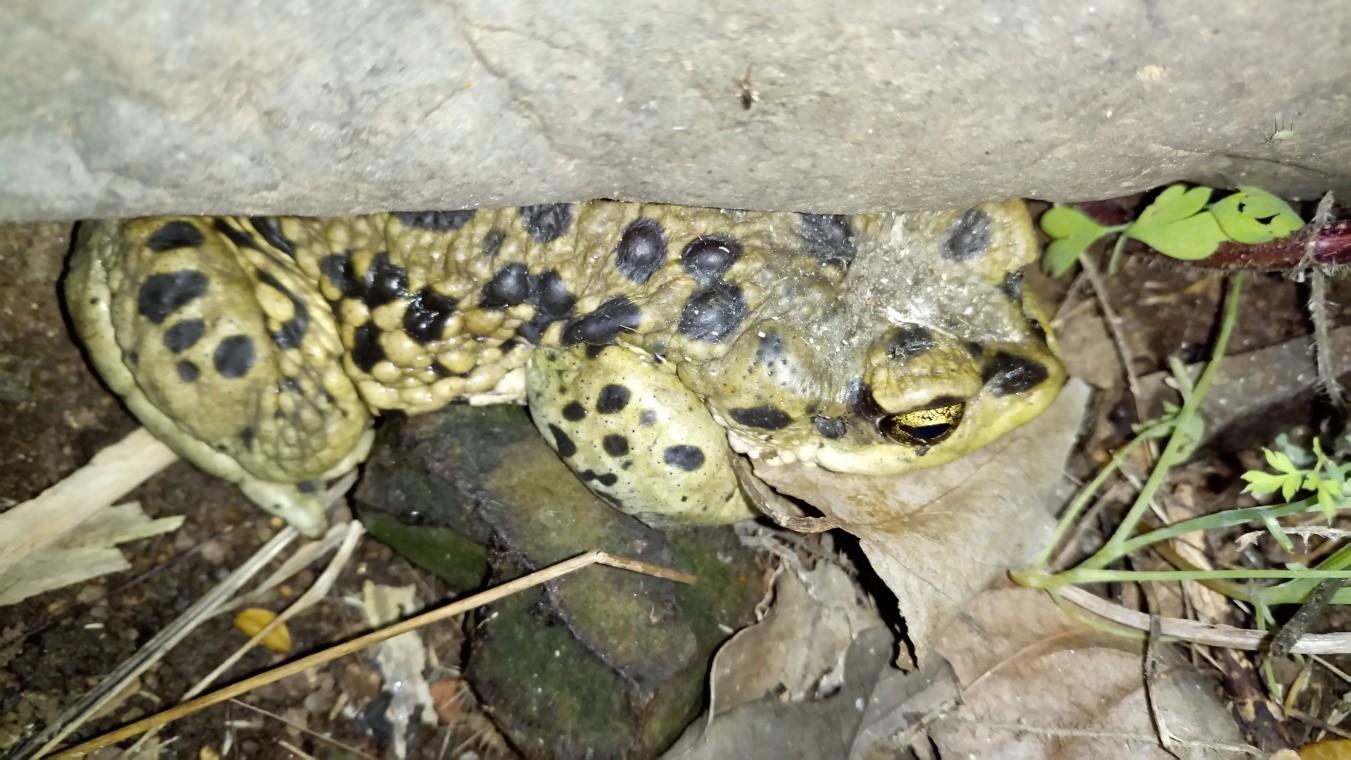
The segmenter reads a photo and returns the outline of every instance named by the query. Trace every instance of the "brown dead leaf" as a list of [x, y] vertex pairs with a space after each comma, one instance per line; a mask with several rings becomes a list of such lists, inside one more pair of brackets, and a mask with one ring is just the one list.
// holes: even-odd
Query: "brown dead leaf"
[[116, 547], [121, 544], [177, 530], [184, 520], [183, 515], [151, 520], [143, 511], [137, 501], [103, 508], [77, 523], [55, 527], [50, 523], [61, 523], [61, 519], [48, 517], [45, 512], [13, 511], [0, 515], [0, 536], [22, 535], [27, 531], [60, 530], [61, 534], [53, 539], [39, 551], [32, 552], [20, 563], [5, 568], [4, 557], [0, 557], [0, 606], [11, 605], [38, 594], [130, 568], [130, 564]]
[[1083, 382], [1071, 381], [1046, 413], [998, 442], [946, 465], [893, 477], [846, 475], [800, 465], [770, 466], [756, 461], [755, 473], [775, 488], [810, 503], [856, 537], [874, 569], [897, 597], [918, 657], [922, 658], [932, 647], [935, 635], [968, 599], [1013, 567], [1027, 561], [1049, 536], [1052, 510], [1064, 501], [1063, 463], [1078, 433], [1089, 390]]
[[1323, 741], [1303, 746], [1298, 750], [1297, 760], [1351, 760], [1351, 740], [1338, 739]]
[[[1059, 758], [1129, 758], [1175, 760], [1159, 745], [1143, 686], [1143, 643], [1087, 628], [1069, 618], [1041, 591], [1017, 588], [986, 591], [970, 603], [961, 622], [946, 629], [935, 651], [950, 662], [962, 688], [962, 704], [930, 725], [930, 736], [944, 757], [997, 757], [1011, 760]], [[1172, 737], [1177, 758], [1232, 758], [1257, 753], [1243, 745], [1240, 733], [1208, 682], [1180, 658], [1165, 656], [1150, 696]]]
[[820, 561], [815, 569], [781, 574], [776, 585], [774, 606], [764, 620], [737, 633], [717, 652], [711, 674], [710, 719], [769, 694], [781, 695], [783, 701], [796, 701], [816, 695], [826, 677], [842, 672], [844, 656], [857, 634], [883, 624], [877, 612], [858, 598], [854, 581], [836, 564]]
[[463, 710], [460, 699], [460, 693], [461, 681], [451, 678], [444, 678], [430, 684], [429, 690], [433, 703], [433, 708], [437, 716], [444, 725], [452, 725], [458, 722], [463, 714]]

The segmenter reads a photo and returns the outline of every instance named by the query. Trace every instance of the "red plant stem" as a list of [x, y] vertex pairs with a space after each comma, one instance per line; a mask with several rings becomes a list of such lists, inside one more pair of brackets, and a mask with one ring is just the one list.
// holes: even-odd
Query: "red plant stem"
[[1318, 229], [1307, 227], [1282, 239], [1261, 244], [1251, 245], [1224, 243], [1209, 257], [1192, 263], [1202, 267], [1231, 270], [1276, 271], [1293, 269], [1303, 261], [1307, 244], [1312, 236], [1316, 234], [1312, 264], [1325, 267], [1351, 264], [1351, 220], [1341, 220], [1329, 223]]

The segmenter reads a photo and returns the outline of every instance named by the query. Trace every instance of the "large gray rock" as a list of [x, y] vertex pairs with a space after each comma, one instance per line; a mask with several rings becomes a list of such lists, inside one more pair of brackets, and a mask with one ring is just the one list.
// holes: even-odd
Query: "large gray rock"
[[[1253, 183], [1294, 196], [1351, 188], [1348, 4], [1327, 0], [1287, 0], [979, 2], [628, 0], [624, 2], [485, 0], [435, 3], [422, 0], [331, 0], [324, 2], [129, 0], [12, 0], [0, 6], [0, 221], [178, 212], [277, 212], [318, 214], [491, 205], [606, 197], [720, 206], [828, 211], [951, 206], [1008, 195], [1072, 200], [1112, 196], [1185, 177], [1221, 185]], [[748, 73], [758, 101], [745, 108], [739, 79]]]

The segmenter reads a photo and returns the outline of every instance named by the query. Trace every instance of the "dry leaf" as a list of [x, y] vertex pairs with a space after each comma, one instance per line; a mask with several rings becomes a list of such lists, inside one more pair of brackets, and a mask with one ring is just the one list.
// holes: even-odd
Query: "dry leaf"
[[[14, 604], [31, 596], [130, 568], [122, 553], [114, 547], [119, 544], [173, 531], [180, 527], [184, 518], [179, 516], [151, 520], [141, 509], [137, 501], [101, 509], [78, 524], [66, 526], [61, 535], [39, 551], [32, 553], [21, 562], [0, 571], [0, 606]], [[5, 519], [17, 513], [10, 512], [0, 515], [0, 534], [7, 530], [28, 530], [27, 517], [18, 514], [13, 522]]]
[[[1143, 685], [1143, 643], [1091, 629], [1065, 616], [1044, 592], [1017, 588], [984, 592], [969, 605], [960, 622], [946, 630], [935, 652], [948, 660], [962, 687], [962, 703], [930, 725], [930, 736], [943, 757], [996, 757], [1012, 760], [1044, 760], [1048, 758], [1127, 758], [1174, 760], [1158, 743]], [[1180, 658], [1165, 657], [1151, 695], [1159, 715], [1172, 736], [1177, 758], [1232, 758], [1245, 748], [1239, 731], [1210, 684]], [[1226, 745], [1234, 750], [1203, 748], [1202, 743]]]
[[1297, 760], [1351, 760], [1351, 740], [1339, 739], [1318, 742], [1300, 747], [1298, 753]]
[[696, 721], [663, 757], [667, 760], [779, 760], [783, 758], [847, 758], [860, 726], [866, 707], [881, 676], [891, 670], [888, 663], [893, 649], [891, 633], [885, 627], [875, 627], [856, 637], [845, 658], [845, 676], [839, 691], [824, 699], [787, 703], [774, 699], [763, 699], [741, 705], [727, 712], [710, 724]]
[[764, 620], [739, 632], [720, 649], [713, 663], [709, 714], [712, 719], [740, 705], [760, 699], [767, 694], [780, 694], [784, 701], [797, 701], [830, 689], [822, 687], [822, 681], [833, 674], [835, 686], [844, 668], [844, 657], [855, 637], [862, 631], [882, 625], [881, 617], [858, 596], [855, 583], [839, 565], [822, 561], [812, 570], [783, 572], [777, 581], [774, 605]]
[[943, 466], [892, 477], [844, 475], [802, 465], [770, 466], [756, 461], [755, 473], [779, 490], [809, 502], [856, 536], [874, 569], [897, 597], [916, 655], [922, 659], [932, 647], [935, 633], [975, 594], [1014, 567], [1028, 560], [1049, 536], [1052, 510], [1064, 501], [1063, 463], [1078, 433], [1089, 390], [1083, 382], [1071, 381], [1046, 413], [992, 445]]
[[[17, 505], [0, 515], [0, 576], [6, 576], [15, 569], [42, 558], [42, 551], [59, 541], [81, 524], [175, 460], [177, 456], [143, 428], [139, 428], [117, 443], [103, 449], [86, 465], [32, 499]], [[8, 586], [0, 582], [0, 593], [4, 593]]]
[[[242, 610], [235, 618], [235, 626], [250, 638], [258, 634], [265, 627], [278, 617], [269, 609], [253, 607]], [[292, 645], [292, 639], [284, 621], [270, 630], [259, 642], [272, 651], [284, 654], [290, 652]]]
[[459, 721], [463, 714], [459, 693], [461, 686], [461, 682], [455, 679], [445, 678], [430, 684], [429, 689], [435, 712], [444, 725], [453, 725]]

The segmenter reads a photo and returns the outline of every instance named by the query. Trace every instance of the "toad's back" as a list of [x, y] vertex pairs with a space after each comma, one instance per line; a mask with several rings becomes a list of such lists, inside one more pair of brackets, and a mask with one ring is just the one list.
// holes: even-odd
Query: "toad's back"
[[[741, 449], [760, 455], [807, 459], [836, 469], [896, 472], [925, 454], [936, 463], [979, 445], [1041, 410], [1061, 375], [1036, 309], [1024, 305], [1018, 273], [1036, 249], [1022, 204], [992, 204], [961, 213], [843, 216], [749, 212], [600, 201], [491, 210], [381, 214], [333, 219], [282, 217], [157, 218], [85, 225], [69, 285], [72, 314], [101, 372], [150, 428], [199, 464], [249, 487], [265, 502], [271, 485], [310, 481], [349, 468], [366, 453], [371, 410], [423, 412], [452, 403], [523, 402], [529, 356], [538, 348], [625, 346], [640, 353], [698, 397]], [[532, 393], [533, 407], [568, 400]]]

